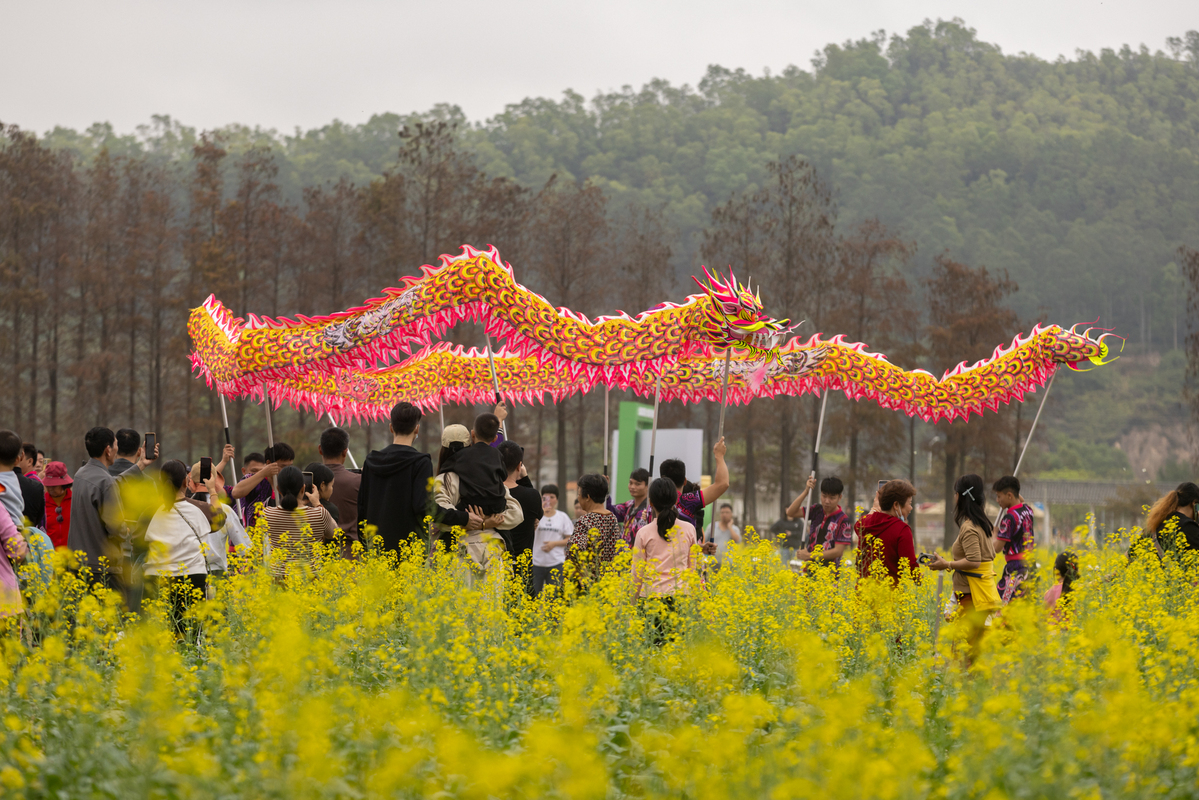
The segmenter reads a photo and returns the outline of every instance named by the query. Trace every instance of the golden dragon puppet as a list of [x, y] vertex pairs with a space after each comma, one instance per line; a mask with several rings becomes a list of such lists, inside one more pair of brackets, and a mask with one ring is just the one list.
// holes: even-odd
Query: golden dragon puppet
[[710, 274], [701, 294], [690, 295], [682, 304], [664, 303], [634, 317], [622, 313], [593, 320], [566, 308], [555, 308], [541, 296], [516, 283], [512, 270], [493, 248], [483, 252], [465, 245], [459, 256], [442, 255], [439, 266], [422, 266], [420, 275], [403, 279], [402, 284], [360, 307], [326, 316], [271, 319], [251, 315], [248, 323], [233, 316], [214, 296], [191, 312], [188, 328], [193, 344], [192, 365], [227, 395], [257, 391], [267, 382], [339, 370], [361, 370], [411, 354], [413, 344], [429, 346], [459, 320], [483, 323], [489, 335], [498, 337], [511, 353], [534, 358], [589, 380], [626, 381], [637, 375], [667, 370], [683, 359], [709, 356], [715, 349], [728, 347], [764, 357], [775, 353], [791, 330], [788, 320], [775, 320], [765, 314], [760, 298], [730, 276], [726, 279]]
[[[739, 405], [757, 397], [841, 391], [851, 399], [867, 399], [928, 421], [962, 419], [1017, 399], [1045, 384], [1057, 368], [1086, 369], [1113, 359], [1109, 333], [1040, 325], [971, 367], [961, 363], [939, 379], [924, 370], [903, 370], [861, 344], [846, 343], [841, 335], [826, 340], [817, 335], [804, 341], [795, 336], [770, 356], [734, 351], [729, 363], [728, 401]], [[487, 352], [441, 343], [422, 350], [400, 363], [384, 369], [316, 371], [268, 383], [272, 399], [340, 419], [386, 419], [393, 405], [404, 400], [431, 410], [441, 403], [492, 403], [496, 395]], [[683, 358], [662, 373], [659, 388], [656, 374], [632, 373], [625, 380], [601, 381], [580, 370], [565, 370], [552, 361], [501, 350], [493, 358], [501, 396], [513, 403], [556, 401], [602, 384], [651, 399], [657, 390], [664, 401], [720, 401], [725, 367], [724, 351]], [[262, 385], [243, 394], [263, 400]]]
[[[363, 306], [322, 317], [236, 319], [212, 296], [189, 316], [193, 366], [223, 394], [286, 401], [321, 414], [358, 418], [385, 418], [393, 404], [405, 400], [428, 408], [442, 402], [480, 402], [495, 398], [487, 353], [432, 342], [459, 320], [474, 320], [505, 342], [494, 362], [501, 394], [515, 402], [562, 398], [600, 384], [670, 401], [720, 400], [726, 351], [731, 348], [727, 399], [742, 404], [755, 397], [836, 390], [929, 420], [965, 418], [1016, 399], [1044, 384], [1060, 365], [1104, 364], [1113, 357], [1109, 332], [1041, 325], [969, 368], [963, 362], [939, 379], [922, 370], [903, 370], [859, 343], [847, 343], [842, 336], [787, 339], [789, 321], [769, 318], [759, 297], [730, 274], [727, 279], [705, 271], [708, 282], [681, 304], [664, 303], [634, 317], [622, 313], [591, 320], [566, 308], [553, 308], [544, 298], [520, 285], [494, 248], [482, 252], [465, 245], [461, 254], [448, 256]], [[398, 360], [408, 357], [384, 369], [374, 365]], [[413, 342], [424, 347], [412, 356]]]

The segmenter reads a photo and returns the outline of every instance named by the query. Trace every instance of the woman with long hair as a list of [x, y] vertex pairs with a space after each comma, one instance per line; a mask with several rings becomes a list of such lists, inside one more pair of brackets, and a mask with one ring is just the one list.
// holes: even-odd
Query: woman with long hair
[[683, 574], [693, 569], [692, 549], [697, 543], [697, 535], [693, 525], [679, 516], [677, 506], [679, 492], [674, 482], [668, 478], [658, 478], [649, 485], [648, 500], [655, 518], [638, 530], [634, 538], [632, 568], [633, 598], [641, 600], [642, 608], [649, 618], [654, 645], [662, 645], [668, 636], [677, 596], [690, 594], [691, 584]]
[[[196, 599], [205, 597], [209, 572], [206, 558], [207, 538], [211, 532], [210, 522], [200, 507], [187, 499], [188, 467], [179, 460], [171, 460], [163, 464], [160, 470], [164, 503], [153, 516], [147, 527], [145, 537], [148, 548], [144, 566], [148, 595], [167, 597], [176, 636], [184, 633], [183, 616]], [[215, 493], [215, 483], [211, 478], [206, 485], [207, 490]]]
[[993, 563], [995, 557], [992, 521], [986, 516], [984, 486], [981, 476], [969, 474], [959, 478], [954, 486], [955, 522], [959, 527], [959, 533], [952, 546], [953, 562], [936, 554], [928, 566], [932, 570], [953, 570], [953, 589], [959, 605], [959, 618], [966, 622], [971, 661], [975, 658], [988, 614], [1001, 606], [996, 584]]
[[1061, 612], [1069, 602], [1074, 583], [1079, 577], [1078, 559], [1074, 552], [1064, 551], [1056, 556], [1054, 567], [1060, 582], [1055, 583], [1044, 595], [1043, 601], [1055, 619], [1061, 621]]
[[692, 524], [680, 518], [676, 507], [678, 492], [672, 480], [658, 477], [649, 486], [648, 499], [655, 518], [639, 529], [634, 537], [632, 566], [633, 594], [634, 598], [659, 597], [672, 604], [674, 595], [690, 593], [690, 584], [683, 578], [683, 573], [693, 568], [691, 548], [697, 542], [697, 534]]
[[287, 466], [278, 473], [277, 481], [280, 497], [280, 507], [264, 507], [263, 514], [267, 521], [267, 536], [270, 546], [269, 569], [276, 580], [284, 580], [292, 568], [300, 568], [314, 574], [318, 564], [318, 556], [315, 550], [315, 545], [333, 540], [339, 529], [327, 510], [321, 505], [319, 492], [315, 485], [305, 492], [303, 472], [293, 466]]
[[1199, 521], [1197, 521], [1196, 506], [1199, 502], [1199, 486], [1192, 482], [1185, 482], [1159, 499], [1152, 507], [1147, 517], [1145, 528], [1145, 533], [1153, 538], [1162, 551], [1181, 549], [1199, 550]]

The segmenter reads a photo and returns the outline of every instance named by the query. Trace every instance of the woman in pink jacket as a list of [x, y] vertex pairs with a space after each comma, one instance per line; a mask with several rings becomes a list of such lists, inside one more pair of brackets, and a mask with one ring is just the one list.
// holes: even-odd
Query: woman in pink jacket
[[14, 616], [21, 613], [23, 605], [16, 572], [17, 567], [23, 563], [28, 551], [26, 540], [16, 527], [9, 514], [0, 512], [0, 545], [4, 553], [0, 557], [0, 617]]

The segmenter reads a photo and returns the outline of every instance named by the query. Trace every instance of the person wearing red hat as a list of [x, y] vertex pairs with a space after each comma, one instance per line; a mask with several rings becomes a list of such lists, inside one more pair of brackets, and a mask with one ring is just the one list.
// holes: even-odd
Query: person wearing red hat
[[46, 517], [46, 531], [55, 548], [66, 547], [70, 522], [71, 498], [71, 486], [73, 481], [63, 462], [51, 461], [45, 467], [43, 483], [45, 487]]

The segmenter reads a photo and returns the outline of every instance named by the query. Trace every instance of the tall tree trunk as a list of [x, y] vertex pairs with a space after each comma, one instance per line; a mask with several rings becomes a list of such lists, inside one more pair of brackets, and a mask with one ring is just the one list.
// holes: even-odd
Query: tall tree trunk
[[[163, 430], [163, 421], [162, 417], [164, 404], [162, 394], [162, 316], [161, 303], [155, 302], [152, 306], [151, 326], [152, 326], [150, 343], [152, 364], [152, 380], [150, 388], [151, 416], [151, 428], [160, 434]], [[157, 265], [155, 266], [154, 286], [160, 287]]]
[[542, 481], [543, 447], [543, 420], [544, 404], [538, 406], [537, 415], [537, 436], [536, 459], [536, 472], [533, 480], [539, 490]]
[[185, 394], [183, 412], [183, 421], [185, 432], [185, 450], [187, 454], [187, 464], [193, 463], [193, 452], [192, 395], [193, 380], [185, 380]]
[[744, 436], [745, 457], [744, 472], [744, 514], [743, 525], [757, 524], [756, 487], [757, 478], [754, 445], [754, 439], [753, 402], [745, 405]]
[[[39, 351], [40, 337], [40, 299], [35, 299], [32, 315], [30, 344], [31, 348], [30, 383], [28, 390], [29, 408], [27, 430], [21, 433], [26, 437], [26, 441], [35, 442], [38, 436], [38, 419], [39, 375], [40, 355]], [[35, 291], [38, 290], [40, 282], [38, 276], [39, 270], [35, 270]]]
[[[849, 424], [849, 479], [846, 498], [848, 508], [854, 508], [858, 486], [859, 436], [858, 417], [858, 401], [851, 401]], [[818, 486], [814, 491], [819, 491]]]
[[1016, 402], [1016, 416], [1015, 431], [1013, 449], [1012, 474], [1014, 474], [1019, 463], [1022, 413], [1023, 402]]
[[715, 437], [716, 433], [716, 425], [713, 418], [713, 403], [707, 401], [703, 401], [705, 406], [705, 431], [707, 435], [708, 446], [705, 449], [705, 472], [710, 476], [714, 475], [714, 457], [712, 451], [716, 441]]
[[585, 460], [585, 393], [580, 392], [578, 396], [577, 425], [577, 459], [578, 475], [582, 475], [587, 473], [587, 466]]
[[566, 401], [562, 400], [556, 403], [557, 423], [557, 479], [559, 490], [562, 494], [563, 500], [565, 500], [567, 468], [566, 460], [567, 456], [566, 421]]
[[52, 311], [50, 363], [48, 373], [50, 410], [50, 452], [59, 454], [58, 427], [58, 367], [59, 345], [59, 313], [55, 304]]
[[[12, 364], [10, 373], [12, 384], [9, 390], [12, 398], [12, 414], [13, 422], [17, 432], [21, 431], [24, 422], [23, 415], [24, 407], [21, 401], [25, 395], [21, 379], [23, 369], [21, 344], [23, 340], [21, 306], [24, 301], [19, 290], [13, 306], [12, 317]], [[21, 279], [18, 275], [18, 287]]]
[[214, 422], [219, 419], [217, 408], [216, 396], [216, 391], [210, 391], [206, 393], [208, 398], [208, 413], [205, 425], [207, 437], [206, 442], [206, 450], [210, 457], [216, 456], [216, 460], [219, 461], [219, 455], [221, 448], [216, 443], [218, 439], [218, 425]]
[[[82, 370], [85, 360], [85, 346], [88, 315], [84, 313], [79, 313], [76, 326], [75, 359], [76, 370], [73, 385], [74, 392], [73, 405], [76, 418], [86, 421], [93, 416], [93, 403], [86, 399], [87, 395], [84, 388], [85, 377]], [[79, 285], [79, 310], [89, 308], [87, 286], [85, 281], [81, 281]], [[87, 265], [81, 265], [85, 270]]]
[[[109, 316], [107, 310], [101, 310], [99, 317], [100, 332], [99, 339], [99, 379], [97, 383], [96, 397], [98, 405], [98, 411], [99, 423], [111, 427], [113, 422], [110, 418], [112, 407], [110, 401], [110, 366], [108, 360], [110, 349], [110, 331]], [[101, 308], [106, 308], [102, 303]]]
[[[909, 459], [908, 470], [909, 476], [908, 480], [914, 487], [916, 480], [916, 460], [915, 437], [915, 419], [913, 415], [908, 418], [909, 436]], [[915, 537], [916, 529], [916, 508], [914, 503], [913, 507], [908, 519], [910, 527]]]
[[[238, 448], [245, 447], [246, 453], [250, 452], [253, 449], [245, 445], [245, 428], [244, 424], [245, 416], [245, 402], [240, 399], [234, 402], [233, 413], [233, 438]], [[365, 436], [365, 442], [368, 453], [371, 443], [370, 431], [368, 426]]]
[[946, 435], [944, 469], [944, 492], [945, 500], [943, 546], [948, 551], [956, 538], [957, 531], [953, 521], [954, 509], [954, 492], [953, 488], [956, 481], [956, 468], [958, 460], [958, 447], [957, 438], [947, 425], [946, 430]]
[[794, 435], [790, 414], [789, 397], [780, 397], [778, 401], [781, 412], [780, 426], [779, 493], [779, 519], [785, 518], [785, 510], [790, 501], [790, 468], [791, 464], [790, 451], [793, 443]]
[[136, 418], [136, 412], [137, 363], [136, 354], [137, 331], [136, 308], [136, 301], [137, 291], [130, 292], [129, 307], [129, 314], [127, 322], [129, 326], [128, 377], [128, 398], [127, 425], [135, 425]]

